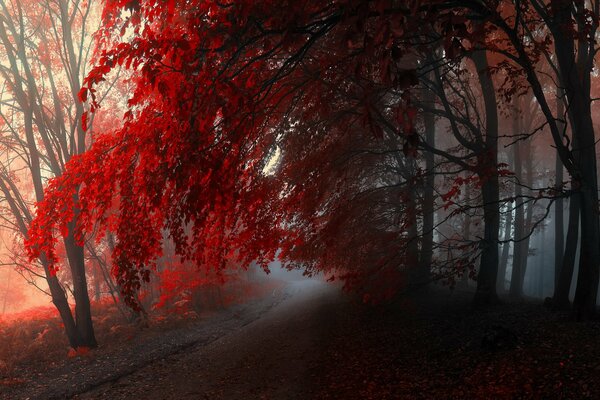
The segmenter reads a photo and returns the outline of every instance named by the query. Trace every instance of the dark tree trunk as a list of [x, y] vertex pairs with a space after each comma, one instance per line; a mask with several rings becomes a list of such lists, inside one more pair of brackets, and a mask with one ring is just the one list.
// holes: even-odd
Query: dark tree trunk
[[[555, 227], [555, 254], [554, 277], [554, 285], [556, 291], [560, 275], [560, 270], [562, 266], [565, 249], [564, 227], [564, 205], [563, 198], [559, 197], [555, 202]], [[558, 185], [562, 183], [563, 167], [558, 156], [556, 159], [556, 174], [555, 178], [557, 183], [557, 190], [559, 190]]]
[[[538, 298], [543, 298], [544, 287], [545, 263], [545, 251], [542, 250], [539, 254], [538, 265], [538, 282], [537, 290]], [[540, 236], [539, 245], [541, 250], [545, 242], [546, 238], [546, 230], [542, 229]]]
[[483, 151], [479, 158], [480, 162], [478, 166], [482, 183], [482, 197], [484, 213], [484, 236], [481, 242], [481, 254], [480, 267], [477, 280], [477, 288], [474, 300], [474, 304], [489, 304], [497, 301], [496, 285], [497, 281], [499, 256], [498, 248], [500, 215], [499, 208], [499, 178], [497, 172], [498, 122], [497, 102], [493, 83], [488, 66], [487, 55], [485, 51], [475, 51], [472, 56], [478, 75], [482, 91], [485, 109], [486, 128], [485, 137], [485, 145]]
[[[512, 205], [510, 205], [505, 217], [504, 222], [504, 226], [503, 241], [505, 241], [502, 247], [502, 251], [500, 259], [499, 267], [498, 282], [497, 289], [502, 292], [506, 291], [505, 285], [506, 279], [506, 274], [511, 244], [510, 240], [512, 231], [513, 221], [513, 216]], [[514, 158], [510, 152], [506, 152], [508, 153], [508, 162], [514, 170]]]
[[[585, 319], [594, 317], [596, 313], [596, 299], [598, 287], [598, 274], [599, 244], [599, 231], [597, 217], [598, 201], [597, 190], [588, 178], [586, 180], [589, 184], [583, 184], [581, 194], [581, 241], [578, 278], [576, 291], [573, 303], [573, 310], [574, 314], [577, 319]], [[595, 164], [595, 161], [588, 160], [585, 164]]]
[[484, 237], [481, 243], [481, 259], [477, 282], [477, 289], [475, 297], [475, 302], [481, 304], [489, 304], [497, 301], [496, 283], [497, 279], [499, 255], [498, 249], [499, 211], [498, 201], [499, 195], [498, 178], [496, 174], [495, 176], [491, 177], [484, 183], [482, 188], [484, 213]]
[[408, 230], [408, 241], [406, 251], [406, 266], [411, 269], [412, 283], [417, 285], [421, 284], [419, 277], [419, 259], [418, 236], [418, 228], [416, 214], [416, 205], [417, 205], [415, 192], [413, 188], [408, 188], [408, 209], [414, 211], [407, 216], [409, 225]]
[[[523, 286], [524, 280], [527, 270], [529, 258], [529, 252], [531, 240], [531, 236], [533, 235], [532, 229], [533, 209], [533, 203], [529, 203], [526, 210], [524, 229], [525, 238], [522, 242], [522, 248], [521, 273], [521, 277], [520, 281], [521, 285], [521, 294], [523, 294]], [[525, 159], [526, 172], [525, 177], [524, 184], [529, 187], [532, 187], [533, 183], [533, 167], [531, 147], [531, 142], [528, 141], [523, 144], [522, 153], [527, 155]]]
[[[468, 212], [464, 214], [463, 225], [463, 238], [466, 242], [470, 242], [471, 232], [471, 217]], [[468, 288], [470, 278], [469, 271], [464, 271], [461, 277], [461, 281], [464, 286]], [[465, 190], [465, 194], [464, 202], [467, 206], [470, 202], [470, 194], [469, 190]]]
[[580, 215], [579, 211], [580, 205], [579, 195], [576, 193], [571, 196], [569, 203], [569, 215], [566, 240], [566, 245], [563, 258], [557, 285], [555, 287], [555, 291], [553, 299], [553, 306], [558, 308], [565, 309], [570, 306], [569, 296], [572, 280], [579, 237], [579, 221]]
[[524, 254], [528, 250], [524, 248], [525, 224], [525, 217], [521, 183], [522, 179], [522, 168], [521, 145], [519, 141], [514, 144], [515, 176], [516, 180], [514, 189], [516, 201], [515, 202], [515, 226], [514, 239], [515, 237], [513, 256], [512, 268], [510, 286], [510, 297], [514, 299], [520, 299], [522, 294], [522, 288], [523, 284], [522, 280], [523, 274], [522, 275]]
[[83, 247], [77, 244], [73, 235], [74, 222], [69, 225], [69, 235], [64, 239], [65, 248], [73, 281], [73, 294], [75, 301], [75, 315], [76, 325], [80, 338], [79, 346], [96, 347], [97, 345], [94, 332], [87, 283], [85, 267], [84, 251]]
[[56, 275], [50, 272], [47, 260], [43, 256], [39, 258], [46, 273], [46, 278], [53, 303], [58, 311], [64, 326], [65, 332], [71, 347], [76, 348], [81, 345], [81, 337], [77, 329], [77, 327], [71, 311], [66, 294], [63, 288], [60, 284]]
[[506, 273], [508, 264], [508, 260], [510, 249], [510, 241], [506, 241], [511, 238], [512, 224], [512, 212], [508, 212], [506, 216], [504, 223], [504, 230], [503, 239], [505, 242], [502, 247], [502, 251], [500, 259], [498, 279], [498, 290], [504, 292], [505, 290]]
[[[554, 293], [556, 293], [560, 276], [560, 271], [563, 265], [564, 249], [564, 205], [563, 198], [559, 197], [555, 202], [555, 217], [554, 215], [555, 222], [554, 226], [555, 230], [555, 254], [554, 277]], [[558, 152], [556, 152], [555, 163], [555, 184], [557, 192], [562, 191], [562, 187], [564, 171], [563, 165], [560, 159]], [[557, 116], [559, 119], [564, 117], [564, 105], [562, 97], [562, 90], [557, 87]], [[565, 124], [559, 122], [559, 129], [564, 130]]]

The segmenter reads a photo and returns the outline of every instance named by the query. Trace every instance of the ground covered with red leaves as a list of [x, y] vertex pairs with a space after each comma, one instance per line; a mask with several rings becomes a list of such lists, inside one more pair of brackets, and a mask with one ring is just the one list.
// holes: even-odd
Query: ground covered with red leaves
[[229, 299], [220, 309], [208, 309], [203, 312], [158, 310], [152, 313], [146, 321], [128, 321], [118, 310], [115, 304], [109, 299], [92, 304], [98, 348], [75, 351], [69, 347], [63, 328], [54, 308], [50, 307], [39, 308], [0, 319], [0, 399], [58, 399], [67, 398], [136, 371], [149, 363], [186, 350], [190, 346], [209, 342], [259, 317], [282, 298], [284, 283], [274, 279], [267, 281], [254, 284], [246, 283], [241, 297]]
[[315, 376], [317, 390], [314, 397], [325, 399], [443, 399], [538, 398], [542, 399], [569, 398], [600, 398], [600, 322], [572, 322], [566, 314], [553, 313], [536, 302], [505, 303], [486, 309], [473, 310], [470, 303], [472, 294], [464, 292], [449, 293], [445, 290], [433, 290], [428, 295], [406, 299], [395, 304], [373, 308], [348, 304], [342, 305], [331, 321], [333, 334], [322, 357], [322, 362], [330, 367]]
[[471, 293], [432, 288], [427, 295], [404, 297], [390, 305], [369, 306], [341, 292], [338, 287], [313, 281], [293, 283], [253, 304], [223, 311], [212, 319], [181, 326], [170, 331], [136, 334], [137, 339], [116, 347], [123, 351], [94, 350], [91, 355], [63, 360], [42, 375], [40, 380], [6, 389], [0, 398], [154, 399], [457, 399], [521, 398], [546, 399], [600, 398], [600, 321], [574, 322], [566, 314], [554, 313], [537, 302], [505, 303], [489, 308], [472, 310]]

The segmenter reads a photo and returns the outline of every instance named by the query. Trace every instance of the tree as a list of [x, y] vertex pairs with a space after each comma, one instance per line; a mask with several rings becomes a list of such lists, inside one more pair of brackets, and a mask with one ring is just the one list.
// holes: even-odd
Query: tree
[[[263, 172], [282, 132], [279, 128], [299, 119], [285, 119], [292, 108], [296, 115], [319, 113], [318, 121], [331, 121], [343, 117], [346, 124], [359, 124], [380, 137], [382, 128], [374, 121], [381, 95], [393, 87], [401, 91], [413, 81], [412, 74], [405, 72], [392, 47], [398, 19], [411, 14], [411, 9], [393, 9], [394, 18], [383, 13], [373, 17], [374, 4], [343, 2], [308, 2], [275, 11], [271, 2], [242, 3], [231, 6], [202, 2], [171, 7], [170, 3], [150, 2], [107, 3], [104, 16], [108, 27], [124, 30], [131, 26], [135, 33], [131, 39], [100, 51], [98, 65], [90, 72], [79, 95], [82, 101], [90, 100], [92, 110], [97, 109], [95, 87], [115, 65], [140, 69], [122, 129], [97, 136], [91, 150], [71, 161], [68, 171], [50, 183], [46, 198], [38, 206], [38, 215], [29, 247], [34, 257], [46, 253], [52, 266], [56, 264], [55, 228], [80, 238], [96, 224], [100, 231], [116, 232], [113, 271], [130, 304], [135, 305], [134, 293], [148, 277], [161, 253], [161, 231], [168, 231], [179, 255], [203, 268], [223, 269], [226, 256], [231, 253], [242, 266], [256, 260], [265, 266], [282, 244], [278, 233], [284, 226], [294, 228], [293, 221], [284, 221], [270, 201], [284, 196], [274, 180]], [[331, 100], [321, 96], [333, 84], [345, 91], [350, 106], [340, 113], [326, 106]], [[391, 106], [410, 116], [394, 134], [413, 135], [408, 99], [398, 96]], [[75, 209], [82, 210], [78, 227], [68, 226]], [[359, 82], [369, 82], [369, 88], [353, 98]], [[379, 53], [385, 61], [379, 65], [368, 64]], [[295, 243], [293, 228], [286, 236], [288, 242]], [[114, 201], [118, 201], [117, 212], [107, 212]], [[130, 15], [122, 20], [119, 15], [125, 7]], [[300, 95], [304, 107], [293, 108]], [[73, 196], [82, 184], [79, 203]], [[190, 236], [182, 228], [189, 223], [192, 227]], [[325, 136], [331, 144], [339, 136]], [[293, 194], [303, 196], [302, 189]], [[339, 128], [337, 135], [347, 131]]]
[[[30, 3], [17, 0], [0, 4], [0, 51], [6, 61], [0, 68], [3, 83], [1, 120], [2, 124], [3, 160], [0, 164], [0, 191], [5, 201], [6, 212], [2, 217], [22, 241], [30, 238], [29, 226], [34, 214], [32, 197], [38, 202], [44, 199], [43, 186], [48, 177], [62, 175], [66, 163], [75, 155], [83, 153], [87, 147], [88, 138], [80, 122], [85, 107], [77, 98], [82, 77], [86, 75], [86, 68], [91, 40], [93, 4], [60, 0]], [[65, 236], [63, 242], [67, 257], [66, 263], [72, 280], [76, 313], [71, 312], [66, 293], [45, 255], [40, 254], [30, 272], [45, 277], [52, 299], [62, 318], [71, 346], [96, 346], [92, 323], [86, 277], [83, 246], [76, 243], [72, 233]], [[74, 227], [77, 223], [76, 216], [68, 223]], [[17, 258], [16, 263], [26, 264]]]

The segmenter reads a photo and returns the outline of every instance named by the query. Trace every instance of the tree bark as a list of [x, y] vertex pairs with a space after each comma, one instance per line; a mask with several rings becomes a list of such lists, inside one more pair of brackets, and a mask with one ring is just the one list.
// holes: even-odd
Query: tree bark
[[[554, 203], [555, 211], [554, 216], [555, 222], [554, 226], [555, 244], [554, 283], [555, 292], [560, 278], [560, 271], [563, 264], [563, 260], [565, 251], [564, 224], [564, 205], [563, 198], [559, 197]], [[560, 190], [559, 184], [561, 185], [563, 177], [563, 166], [558, 156], [556, 158], [555, 179], [557, 190]]]
[[511, 235], [513, 221], [512, 220], [512, 211], [507, 214], [504, 223], [504, 230], [503, 239], [505, 242], [502, 247], [502, 251], [500, 259], [498, 279], [498, 290], [503, 292], [507, 289], [505, 289], [506, 272], [508, 264], [508, 258], [510, 250], [510, 241], [507, 241], [510, 239]]
[[580, 204], [579, 195], [576, 193], [571, 196], [569, 203], [569, 215], [566, 240], [566, 244], [561, 266], [557, 285], [555, 287], [555, 292], [553, 298], [553, 306], [560, 309], [566, 309], [570, 307], [569, 295], [572, 281], [576, 255], [579, 239], [579, 220], [580, 216], [579, 210]]
[[[529, 252], [532, 234], [532, 226], [534, 203], [529, 203], [525, 214], [524, 233], [525, 237], [522, 242], [521, 267], [521, 277], [520, 281], [521, 285], [520, 292], [522, 296], [523, 293], [523, 286], [524, 280], [527, 270], [529, 258]], [[533, 167], [531, 145], [531, 141], [528, 141], [523, 144], [522, 153], [526, 155], [525, 160], [526, 173], [523, 182], [527, 187], [532, 187], [533, 183]]]
[[[433, 253], [434, 208], [435, 184], [435, 174], [434, 176], [435, 160], [433, 152], [426, 152], [424, 156], [425, 158], [425, 165], [426, 175], [424, 185], [422, 206], [423, 224], [422, 245], [420, 255], [419, 266], [420, 272], [419, 280], [425, 283], [430, 281], [431, 277], [431, 265]], [[431, 113], [424, 114], [425, 136], [426, 143], [431, 147], [435, 147], [435, 116]], [[424, 101], [433, 104], [434, 100], [433, 93], [429, 90], [425, 90]]]
[[76, 243], [73, 232], [75, 225], [73, 221], [69, 227], [69, 235], [64, 239], [64, 243], [73, 282], [73, 295], [75, 302], [75, 317], [76, 325], [80, 338], [79, 346], [96, 347], [97, 344], [94, 332], [87, 283], [85, 267], [84, 248]]
[[[513, 211], [510, 207], [504, 219], [504, 226], [503, 241], [505, 241], [502, 247], [502, 251], [500, 259], [497, 289], [502, 292], [506, 291], [505, 285], [506, 279], [506, 273], [508, 265], [508, 259], [510, 251], [511, 244], [510, 240], [512, 231], [513, 223]], [[514, 158], [510, 152], [507, 152], [509, 166], [510, 164], [514, 170]]]
[[[514, 191], [515, 201], [515, 219], [514, 246], [512, 268], [510, 286], [510, 297], [514, 300], [520, 299], [522, 295], [523, 277], [523, 253], [528, 250], [524, 247], [525, 225], [524, 204], [522, 196], [523, 164], [521, 146], [521, 142], [517, 141], [513, 146], [514, 167], [515, 179]], [[516, 103], [513, 118], [513, 134], [517, 134], [520, 129], [520, 118], [518, 114]]]
[[[417, 203], [416, 194], [414, 188], [408, 188], [408, 202], [407, 206], [409, 210], [411, 210], [407, 216], [409, 226], [408, 229], [408, 241], [406, 249], [405, 265], [409, 268], [411, 277], [411, 284], [421, 287], [422, 283], [420, 278], [421, 273], [419, 269], [419, 252], [418, 239], [417, 208]], [[409, 175], [413, 176], [416, 169], [413, 161], [412, 160], [408, 162]]]
[[[471, 217], [468, 212], [464, 214], [463, 223], [463, 240], [468, 243], [470, 241], [471, 233]], [[468, 269], [462, 273], [461, 281], [465, 288], [468, 288], [470, 279], [469, 273]], [[465, 190], [465, 195], [464, 202], [467, 206], [470, 202], [470, 194], [469, 190]]]
[[477, 287], [474, 301], [476, 305], [493, 303], [497, 301], [496, 283], [497, 283], [499, 255], [498, 249], [500, 216], [499, 207], [499, 178], [497, 172], [498, 120], [497, 102], [493, 83], [488, 66], [487, 55], [484, 50], [473, 52], [472, 58], [478, 74], [484, 102], [486, 120], [485, 143], [484, 154], [479, 154], [479, 176], [482, 182], [482, 197], [484, 213], [484, 236], [481, 242], [481, 254], [480, 267], [477, 280]]
[[[555, 243], [554, 288], [554, 293], [556, 293], [560, 277], [560, 271], [562, 267], [565, 249], [564, 238], [564, 203], [561, 195], [554, 203], [555, 211], [554, 217], [555, 221], [554, 227]], [[563, 165], [560, 159], [558, 152], [556, 152], [555, 163], [555, 186], [558, 194], [562, 191], [562, 187], [564, 171]], [[564, 110], [563, 93], [561, 89], [557, 87], [557, 95], [556, 102], [557, 116], [560, 120], [564, 115]], [[559, 122], [559, 129], [564, 130], [566, 124]]]

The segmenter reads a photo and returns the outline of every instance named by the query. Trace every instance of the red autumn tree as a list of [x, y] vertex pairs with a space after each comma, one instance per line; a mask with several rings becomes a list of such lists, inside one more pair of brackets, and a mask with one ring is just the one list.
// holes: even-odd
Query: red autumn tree
[[[90, 51], [93, 44], [92, 34], [99, 22], [98, 14], [100, 5], [96, 2], [70, 2], [65, 0], [33, 2], [16, 0], [4, 2], [0, 8], [0, 54], [4, 61], [0, 71], [2, 82], [2, 108], [0, 112], [1, 161], [0, 166], [0, 194], [3, 200], [1, 211], [4, 226], [8, 227], [14, 236], [9, 262], [46, 281], [42, 289], [51, 296], [64, 324], [71, 346], [94, 346], [95, 342], [88, 294], [84, 247], [74, 241], [74, 235], [66, 235], [59, 244], [66, 256], [61, 262], [71, 290], [69, 292], [42, 254], [34, 260], [28, 260], [23, 251], [23, 242], [30, 237], [29, 225], [34, 215], [34, 202], [43, 200], [45, 183], [49, 177], [62, 175], [66, 164], [73, 155], [83, 153], [89, 144], [89, 136], [80, 124], [85, 105], [78, 101], [78, 93], [83, 79], [88, 71]], [[70, 302], [75, 304], [75, 312], [71, 310]]]
[[[57, 230], [68, 235], [70, 222], [77, 213], [81, 216], [75, 234], [81, 241], [83, 234], [97, 228], [99, 232], [116, 232], [113, 271], [130, 304], [135, 304], [134, 293], [148, 277], [161, 252], [161, 231], [166, 230], [174, 242], [177, 254], [201, 267], [221, 270], [229, 258], [245, 266], [254, 260], [266, 265], [281, 245], [282, 232], [296, 244], [301, 237], [294, 233], [294, 221], [287, 220], [285, 210], [276, 209], [277, 199], [285, 196], [277, 180], [264, 171], [282, 134], [282, 127], [291, 127], [288, 112], [317, 113], [316, 121], [333, 121], [341, 117], [341, 127], [317, 145], [325, 149], [352, 127], [382, 138], [383, 128], [377, 119], [382, 108], [404, 119], [394, 133], [407, 139], [414, 137], [407, 97], [396, 96], [391, 102], [381, 98], [392, 87], [401, 93], [412, 81], [400, 42], [416, 10], [405, 6], [391, 7], [386, 0], [369, 3], [349, 1], [307, 1], [282, 5], [269, 1], [224, 4], [206, 1], [184, 3], [149, 1], [107, 2], [104, 15], [106, 27], [98, 52], [98, 65], [90, 72], [80, 93], [80, 100], [89, 102], [93, 112], [97, 108], [95, 87], [118, 64], [135, 70], [135, 86], [121, 129], [96, 135], [91, 150], [71, 161], [66, 173], [50, 182], [45, 200], [38, 204], [38, 217], [33, 223], [29, 247], [32, 257], [45, 253], [52, 264], [56, 263]], [[329, 100], [320, 95], [328, 85], [345, 85], [345, 109], [338, 111], [328, 106]], [[309, 94], [302, 107], [293, 107], [301, 94]], [[294, 190], [295, 201], [305, 195], [302, 190]], [[115, 38], [114, 31], [133, 34]], [[80, 185], [79, 202], [73, 197]], [[306, 146], [291, 151], [311, 151]], [[89, 115], [83, 114], [84, 126]]]

